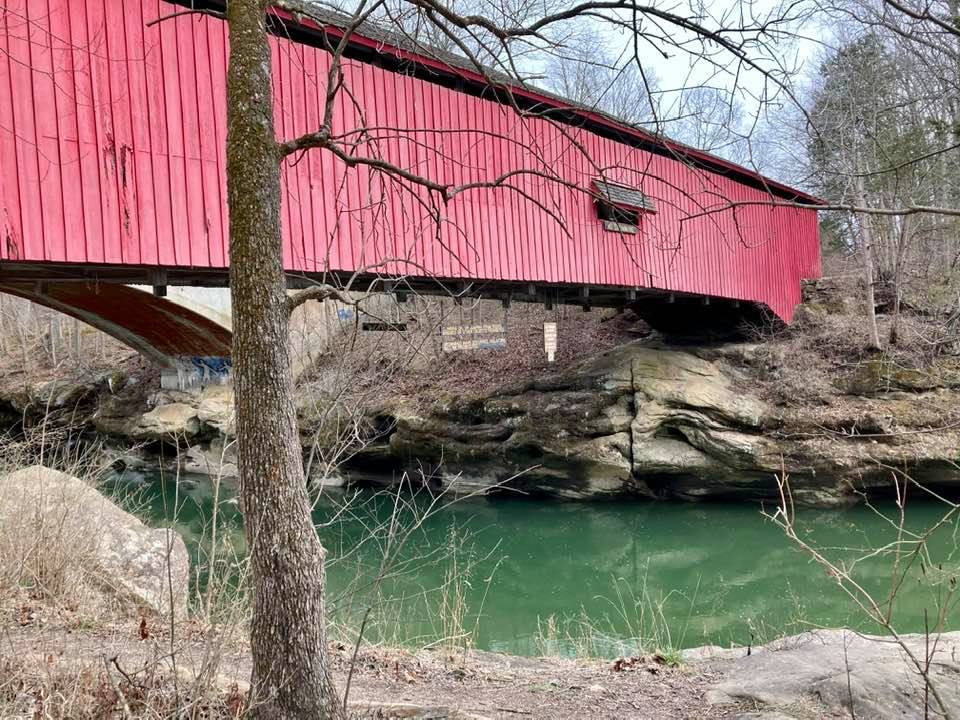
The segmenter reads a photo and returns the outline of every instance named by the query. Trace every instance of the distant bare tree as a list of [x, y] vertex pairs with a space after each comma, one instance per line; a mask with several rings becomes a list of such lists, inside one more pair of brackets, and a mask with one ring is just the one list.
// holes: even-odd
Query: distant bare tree
[[749, 125], [745, 127], [745, 111], [741, 100], [724, 89], [704, 85], [685, 89], [681, 92], [678, 107], [671, 119], [664, 113], [669, 135], [697, 148], [722, 155], [737, 162], [749, 163], [744, 144], [750, 137], [752, 129]]
[[655, 107], [658, 87], [656, 75], [649, 69], [645, 70], [624, 47], [616, 56], [610, 49], [610, 41], [592, 29], [586, 29], [565, 41], [556, 52], [551, 53], [546, 63], [544, 83], [550, 91], [584, 106], [598, 109], [626, 122], [639, 125], [656, 123]]

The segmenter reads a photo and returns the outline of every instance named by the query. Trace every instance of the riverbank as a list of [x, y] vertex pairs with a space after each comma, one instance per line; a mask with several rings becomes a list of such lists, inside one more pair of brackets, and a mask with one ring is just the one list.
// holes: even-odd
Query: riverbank
[[[18, 469], [0, 478], [0, 717], [155, 717], [198, 711], [211, 718], [239, 718], [248, 706], [249, 653], [246, 643], [249, 607], [231, 577], [220, 577], [221, 586], [198, 585], [184, 558], [213, 563], [211, 555], [185, 550], [186, 543], [175, 530], [148, 527], [81, 479], [42, 467]], [[446, 630], [416, 651], [399, 650], [387, 643], [362, 643], [355, 659], [356, 626], [338, 624], [331, 629], [332, 668], [339, 688], [350, 686], [357, 718], [469, 718], [476, 720], [522, 716], [536, 718], [756, 718], [804, 720], [846, 717], [921, 718], [932, 701], [951, 709], [960, 703], [960, 632], [877, 638], [841, 630], [813, 632], [747, 647], [700, 647], [677, 652], [668, 635], [637, 646], [644, 649], [605, 659], [522, 657], [472, 650], [473, 634], [463, 625], [466, 597], [453, 592], [432, 619]], [[951, 617], [956, 581], [949, 566], [940, 566], [931, 547], [923, 553], [937, 564], [922, 573], [938, 600], [931, 607], [937, 629]], [[663, 607], [645, 606], [645, 586], [632, 578], [625, 589], [644, 593], [631, 596], [625, 610], [658, 613]], [[420, 547], [414, 571], [422, 588], [430, 583], [422, 564], [434, 548]], [[768, 564], [755, 553], [762, 543], [752, 542], [748, 562], [755, 576]], [[453, 564], [454, 587], [470, 578], [463, 565]], [[858, 560], [857, 569], [885, 587], [884, 580]], [[554, 546], [564, 564], [571, 568], [579, 563]], [[396, 606], [378, 604], [372, 614], [388, 615]], [[537, 589], [526, 581], [524, 596], [537, 601]], [[596, 563], [611, 551], [597, 547], [590, 554]], [[712, 590], [727, 591], [740, 580], [731, 578]], [[364, 542], [378, 542], [367, 523]], [[565, 577], [560, 586], [571, 592], [576, 582]], [[342, 550], [331, 545], [331, 564]], [[894, 586], [905, 584], [894, 568]], [[679, 549], [675, 547], [671, 564], [678, 565]], [[390, 594], [384, 583], [376, 595]]]
[[[924, 703], [932, 702], [901, 648], [885, 640], [834, 629], [785, 638], [760, 648], [699, 648], [686, 652], [680, 665], [669, 665], [657, 654], [605, 661], [520, 657], [490, 653], [436, 650], [415, 652], [363, 645], [354, 659], [354, 647], [339, 643], [329, 645], [332, 669], [337, 688], [345, 689], [349, 677], [352, 718], [414, 718], [438, 720], [487, 720], [523, 717], [546, 720], [594, 718], [658, 720], [662, 718], [804, 720], [865, 716], [876, 720], [924, 718]], [[243, 643], [217, 634], [217, 628], [190, 624], [178, 627], [173, 641], [161, 621], [144, 626], [136, 621], [97, 629], [81, 628], [39, 613], [24, 621], [22, 611], [17, 622], [8, 616], [0, 635], [0, 714], [4, 717], [107, 717], [118, 711], [129, 717], [148, 717], [194, 706], [210, 718], [240, 718], [248, 707], [250, 657]], [[938, 636], [931, 664], [933, 680], [950, 708], [960, 707], [960, 687], [957, 682], [960, 632]], [[927, 638], [907, 635], [905, 642], [921, 655]]]
[[[634, 498], [692, 500], [778, 501], [778, 477], [787, 473], [796, 504], [843, 506], [862, 501], [864, 495], [892, 496], [895, 476], [908, 476], [934, 491], [956, 497], [960, 481], [960, 357], [943, 353], [928, 355], [903, 344], [880, 354], [863, 351], [856, 309], [836, 298], [827, 283], [800, 308], [796, 325], [750, 342], [670, 344], [626, 315], [568, 321], [567, 334], [579, 339], [555, 367], [540, 361], [530, 343], [536, 323], [513, 327], [515, 352], [399, 361], [396, 348], [319, 356], [298, 381], [298, 414], [305, 461], [314, 482], [325, 485], [385, 485], [406, 477], [410, 482], [459, 493], [494, 493], [581, 500]], [[132, 357], [110, 368], [89, 369], [47, 380], [8, 374], [0, 385], [0, 418], [8, 427], [31, 426], [105, 444], [118, 468], [141, 472], [157, 468], [229, 479], [236, 476], [236, 457], [232, 442], [232, 388], [217, 385], [180, 392], [159, 390], [156, 371]]]

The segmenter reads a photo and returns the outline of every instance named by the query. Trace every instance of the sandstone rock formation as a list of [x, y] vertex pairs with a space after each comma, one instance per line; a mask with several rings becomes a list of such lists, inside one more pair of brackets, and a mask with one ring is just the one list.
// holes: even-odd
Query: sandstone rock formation
[[[917, 720], [942, 716], [933, 693], [926, 692], [924, 680], [902, 646], [888, 638], [861, 635], [848, 630], [819, 630], [773, 642], [747, 655], [744, 649], [722, 651], [706, 663], [722, 674], [722, 679], [707, 691], [707, 701], [722, 704], [745, 701], [758, 707], [757, 718], [853, 717], [880, 720]], [[929, 638], [919, 635], [906, 635], [901, 638], [910, 651], [922, 664], [926, 663], [928, 647], [931, 651], [930, 680], [951, 713], [960, 708], [960, 659], [960, 631]]]
[[0, 543], [7, 558], [21, 558], [25, 568], [33, 568], [22, 580], [44, 591], [55, 590], [44, 583], [60, 583], [62, 591], [79, 592], [81, 586], [110, 607], [135, 612], [144, 607], [165, 615], [172, 605], [178, 615], [186, 613], [189, 576], [189, 558], [183, 539], [173, 530], [151, 529], [78, 478], [43, 466], [32, 466], [0, 476]]
[[[947, 491], [960, 483], [960, 371], [949, 363], [919, 372], [898, 369], [885, 362], [870, 360], [832, 377], [829, 393], [820, 389], [801, 402], [782, 401], [769, 387], [770, 369], [757, 368], [763, 345], [733, 344], [694, 348], [667, 347], [642, 339], [593, 357], [571, 368], [524, 381], [505, 382], [498, 390], [470, 397], [451, 392], [428, 403], [388, 399], [370, 411], [371, 442], [326, 456], [349, 459], [338, 469], [337, 482], [392, 482], [402, 474], [459, 492], [514, 492], [570, 499], [597, 499], [630, 496], [686, 499], [777, 500], [779, 476], [786, 470], [796, 502], [816, 505], [842, 505], [860, 500], [860, 492], [889, 492], [894, 474], [908, 473], [919, 482]], [[215, 386], [189, 392], [140, 392], [139, 403], [114, 390], [120, 383], [109, 378], [71, 388], [65, 382], [2, 398], [17, 413], [51, 406], [70, 407], [69, 422], [86, 424], [118, 447], [117, 458], [155, 468], [159, 443], [165, 460], [177, 456], [181, 471], [236, 477], [231, 387]], [[301, 437], [307, 457], [318, 457], [315, 446], [346, 435], [339, 420], [331, 433], [316, 425], [330, 414], [317, 410], [325, 405], [305, 392], [301, 395]]]
[[690, 499], [775, 499], [778, 495], [777, 477], [787, 471], [796, 501], [820, 505], [855, 503], [858, 491], [890, 485], [891, 472], [908, 471], [919, 480], [937, 485], [960, 482], [960, 471], [953, 463], [960, 453], [960, 433], [956, 426], [931, 433], [916, 430], [941, 424], [956, 395], [942, 388], [896, 396], [847, 398], [835, 407], [775, 407], [763, 399], [755, 385], [730, 357], [745, 350], [737, 347], [700, 353], [652, 347], [636, 341], [589, 360], [572, 370], [501, 391], [479, 400], [454, 400], [425, 415], [398, 410], [395, 429], [377, 461], [389, 457], [408, 468], [435, 467], [434, 481], [464, 490], [497, 489], [504, 484], [517, 491], [578, 499], [628, 495]]

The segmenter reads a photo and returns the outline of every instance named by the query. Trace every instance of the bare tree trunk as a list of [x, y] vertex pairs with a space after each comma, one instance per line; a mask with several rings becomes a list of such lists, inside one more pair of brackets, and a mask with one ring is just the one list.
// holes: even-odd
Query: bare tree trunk
[[910, 240], [911, 217], [902, 217], [901, 222], [893, 278], [895, 295], [892, 321], [889, 338], [890, 345], [896, 346], [899, 342], [899, 335], [903, 290], [903, 278], [905, 261], [908, 244]]
[[75, 362], [79, 367], [82, 363], [81, 323], [78, 319], [74, 318], [73, 322], [72, 335], [73, 349], [75, 358]]
[[328, 671], [324, 601], [324, 552], [312, 522], [295, 415], [288, 343], [289, 313], [286, 302], [286, 281], [282, 266], [280, 152], [275, 136], [272, 101], [271, 60], [266, 23], [267, 0], [231, 0], [227, 8], [230, 31], [230, 61], [228, 81], [228, 111], [227, 170], [231, 258], [230, 273], [233, 313], [233, 347], [237, 437], [243, 515], [250, 552], [253, 600], [251, 639], [253, 659], [252, 685], [257, 717], [291, 719], [346, 718]]
[[6, 356], [9, 351], [7, 335], [9, 330], [8, 325], [6, 307], [6, 301], [4, 295], [0, 292], [0, 354]]
[[876, 315], [875, 290], [872, 244], [869, 222], [869, 218], [864, 217], [861, 223], [863, 242], [862, 250], [865, 290], [866, 315], [869, 338], [869, 346], [874, 349], [881, 349]]
[[51, 314], [49, 321], [50, 355], [52, 366], [56, 367], [58, 365], [57, 348], [60, 332], [60, 326], [59, 317], [55, 314]]
[[[869, 337], [869, 346], [877, 350], [881, 349], [876, 314], [875, 303], [873, 245], [872, 230], [870, 224], [870, 217], [862, 216], [859, 223], [861, 231], [862, 252], [865, 290], [866, 315]], [[866, 207], [866, 201], [862, 177], [857, 176], [857, 202], [862, 207]]]

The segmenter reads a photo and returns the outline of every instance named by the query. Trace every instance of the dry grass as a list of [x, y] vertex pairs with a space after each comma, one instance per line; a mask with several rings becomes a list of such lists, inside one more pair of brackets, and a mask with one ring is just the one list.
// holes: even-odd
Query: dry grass
[[[9, 489], [0, 510], [0, 607], [15, 608], [27, 597], [84, 614], [93, 613], [102, 603], [102, 596], [94, 581], [100, 530], [96, 518], [77, 513], [67, 498], [54, 496], [55, 490], [42, 485], [34, 495], [11, 498]], [[41, 427], [18, 438], [0, 437], [0, 475], [44, 462], [95, 486], [103, 469], [103, 456], [96, 447], [84, 449], [64, 443], [65, 430], [54, 431]]]
[[[334, 682], [342, 691], [352, 664], [354, 668], [350, 707], [352, 719], [444, 718], [448, 719], [529, 717], [541, 720], [579, 720], [585, 717], [649, 720], [671, 717], [726, 718], [737, 708], [708, 706], [703, 693], [717, 675], [709, 669], [675, 669], [661, 664], [618, 671], [608, 662], [524, 658], [469, 652], [455, 657], [445, 651], [411, 653], [394, 649], [364, 647], [354, 659], [352, 648], [333, 645], [329, 649]], [[129, 632], [90, 632], [27, 637], [22, 633], [0, 633], [0, 717], [105, 720], [115, 718], [211, 718], [215, 720], [249, 717], [252, 703], [246, 693], [250, 661], [243, 647], [232, 649], [216, 674], [205, 673], [195, 662], [205, 639], [184, 640], [178, 645], [175, 660], [165, 649], [165, 638], [141, 640]]]
[[[0, 718], [92, 718], [133, 717], [240, 718], [247, 699], [237, 686], [223, 685], [220, 671], [226, 655], [237, 653], [247, 632], [250, 606], [244, 589], [248, 564], [232, 546], [216, 512], [208, 521], [193, 580], [203, 575], [207, 581], [193, 590], [195, 614], [189, 619], [168, 611], [162, 615], [135, 606], [103, 576], [101, 564], [102, 519], [85, 513], [71, 499], [44, 495], [48, 488], [44, 484], [37, 495], [18, 497], [7, 492], [0, 508]], [[42, 463], [68, 473], [103, 493], [107, 489], [103, 481], [109, 457], [100, 446], [71, 442], [72, 434], [64, 429], [54, 431], [44, 424], [19, 436], [0, 439], [0, 474]], [[42, 652], [24, 653], [10, 639], [21, 632], [34, 637]], [[136, 515], [138, 499], [130, 494], [109, 499]], [[113, 658], [132, 656], [142, 658], [136, 671]], [[46, 635], [65, 637], [59, 649], [47, 649]], [[180, 649], [185, 641], [191, 645], [189, 663], [185, 663]], [[175, 526], [178, 504], [174, 498], [171, 524]]]
[[52, 513], [45, 510], [44, 503], [38, 502], [26, 513], [17, 517], [0, 514], [0, 602], [18, 599], [25, 593], [34, 598], [40, 598], [67, 607], [90, 611], [99, 605], [99, 595], [87, 580], [95, 572], [98, 541], [97, 527], [91, 522], [75, 522], [76, 513], [64, 506]]
[[863, 292], [858, 276], [845, 275], [826, 279], [808, 286], [805, 293], [805, 306], [799, 309], [794, 323], [786, 328], [756, 328], [754, 338], [759, 344], [754, 354], [743, 363], [766, 396], [776, 404], [816, 406], [836, 402], [846, 392], [844, 380], [869, 363], [879, 363], [898, 369], [925, 370], [950, 360], [948, 356], [960, 353], [960, 347], [943, 342], [943, 315], [934, 308], [909, 304], [905, 306], [898, 321], [897, 343], [889, 342], [894, 319], [886, 310], [878, 313], [878, 328], [884, 347], [880, 352], [868, 348], [868, 337], [861, 299]]
[[203, 688], [201, 693], [194, 694], [197, 689], [174, 681], [168, 672], [155, 665], [153, 672], [128, 673], [110, 658], [105, 657], [78, 663], [60, 663], [53, 659], [37, 658], [0, 658], [0, 718], [40, 718], [52, 720], [104, 720], [115, 717], [134, 718], [183, 718], [238, 719], [247, 715], [247, 696], [238, 685], [224, 688]]

